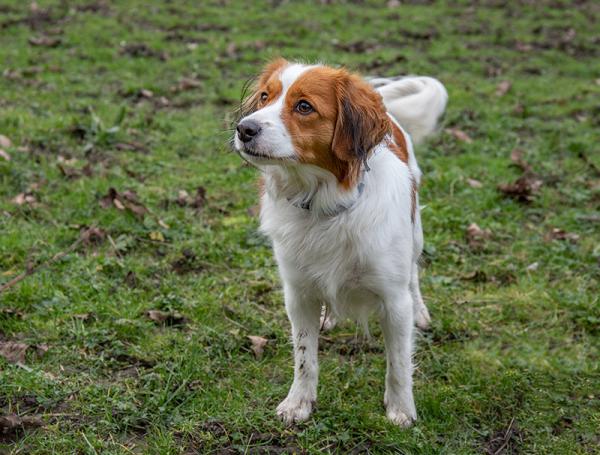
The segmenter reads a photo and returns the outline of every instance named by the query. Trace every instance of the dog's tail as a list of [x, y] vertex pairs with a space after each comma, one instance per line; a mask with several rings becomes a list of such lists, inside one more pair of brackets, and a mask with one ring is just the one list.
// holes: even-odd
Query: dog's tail
[[444, 112], [447, 104], [448, 94], [442, 83], [435, 79], [430, 77], [409, 76], [400, 78], [389, 79], [385, 78], [374, 78], [369, 81], [381, 95], [388, 111], [411, 136], [414, 143], [419, 143], [427, 136], [435, 131], [438, 121]]

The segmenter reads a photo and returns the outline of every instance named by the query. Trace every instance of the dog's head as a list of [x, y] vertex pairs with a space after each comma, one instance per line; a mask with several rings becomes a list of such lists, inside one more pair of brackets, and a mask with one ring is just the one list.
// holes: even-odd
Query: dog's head
[[257, 166], [274, 165], [314, 165], [331, 172], [343, 186], [350, 186], [355, 182], [360, 171], [360, 163], [366, 160], [371, 149], [382, 141], [390, 129], [390, 122], [380, 95], [365, 81], [344, 69], [337, 69], [320, 65], [307, 65], [291, 63], [283, 59], [277, 59], [266, 66], [259, 78], [253, 93], [244, 101], [242, 117], [236, 128], [235, 148], [243, 157]]

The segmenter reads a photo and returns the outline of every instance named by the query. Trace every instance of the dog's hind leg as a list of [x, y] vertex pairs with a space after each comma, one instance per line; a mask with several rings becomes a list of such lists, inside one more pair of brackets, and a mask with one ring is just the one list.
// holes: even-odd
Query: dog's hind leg
[[423, 301], [420, 289], [419, 278], [419, 267], [418, 265], [419, 259], [422, 253], [424, 240], [422, 230], [421, 219], [419, 211], [417, 209], [413, 231], [413, 260], [409, 287], [413, 302], [413, 308], [414, 320], [417, 327], [422, 330], [426, 330], [429, 328], [431, 320], [428, 310]]
[[413, 310], [415, 325], [422, 330], [426, 330], [429, 328], [431, 320], [429, 312], [423, 300], [420, 290], [418, 264], [415, 262], [412, 267], [410, 283], [409, 287], [413, 303]]

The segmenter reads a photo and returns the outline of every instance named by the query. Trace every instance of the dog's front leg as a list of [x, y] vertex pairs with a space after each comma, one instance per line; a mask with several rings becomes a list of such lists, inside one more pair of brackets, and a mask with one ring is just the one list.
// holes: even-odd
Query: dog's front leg
[[319, 301], [312, 296], [304, 289], [286, 284], [284, 288], [286, 309], [292, 326], [292, 333], [294, 352], [294, 380], [287, 397], [277, 406], [277, 414], [285, 423], [292, 423], [306, 420], [310, 415], [317, 397], [318, 369], [318, 341], [321, 305]]
[[413, 317], [412, 298], [407, 288], [385, 301], [381, 321], [386, 347], [387, 368], [386, 377], [386, 385], [384, 399], [388, 418], [394, 423], [401, 426], [409, 426], [416, 418], [416, 411], [412, 391], [412, 371]]

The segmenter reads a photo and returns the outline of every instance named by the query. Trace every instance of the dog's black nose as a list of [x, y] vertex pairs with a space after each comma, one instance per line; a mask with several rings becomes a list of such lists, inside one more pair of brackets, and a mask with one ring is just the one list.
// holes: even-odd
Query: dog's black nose
[[252, 140], [256, 136], [261, 132], [261, 128], [258, 122], [251, 120], [244, 120], [238, 124], [236, 128], [239, 139], [243, 142], [246, 143]]

